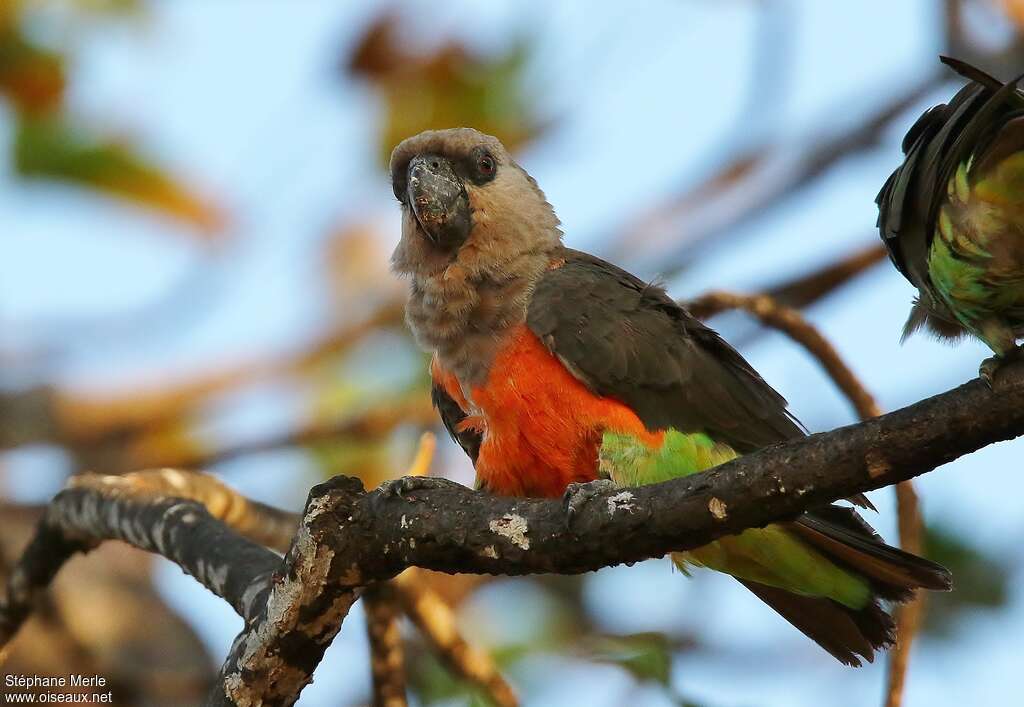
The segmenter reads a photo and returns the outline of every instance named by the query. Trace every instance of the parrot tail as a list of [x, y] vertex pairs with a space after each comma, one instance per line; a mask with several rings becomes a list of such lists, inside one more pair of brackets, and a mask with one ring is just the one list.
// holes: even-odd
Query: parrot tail
[[826, 598], [801, 595], [741, 578], [741, 583], [803, 633], [843, 663], [854, 667], [861, 666], [861, 657], [872, 663], [875, 651], [892, 645], [896, 638], [895, 622], [879, 601], [905, 602], [912, 598], [915, 589], [924, 589], [948, 591], [952, 585], [950, 572], [939, 565], [886, 544], [853, 509], [836, 506], [828, 506], [807, 513], [785, 527], [838, 565], [847, 568], [868, 580], [873, 594], [864, 607], [853, 609]]

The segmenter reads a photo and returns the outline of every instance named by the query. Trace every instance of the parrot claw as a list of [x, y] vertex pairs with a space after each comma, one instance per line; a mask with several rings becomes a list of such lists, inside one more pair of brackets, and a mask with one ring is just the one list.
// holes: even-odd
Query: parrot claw
[[992, 356], [983, 360], [979, 368], [979, 376], [985, 383], [990, 390], [994, 390], [995, 379], [998, 372], [1007, 362], [1024, 358], [1024, 347], [1017, 346], [1005, 354]]
[[568, 485], [563, 496], [563, 504], [566, 515], [566, 525], [570, 530], [576, 513], [585, 505], [595, 497], [618, 487], [611, 479], [596, 479], [596, 480], [584, 483], [572, 483]]
[[451, 488], [453, 487], [464, 488], [461, 484], [442, 477], [418, 476], [406, 476], [382, 482], [377, 489], [382, 500], [393, 498], [404, 498], [406, 494], [416, 491]]
[[994, 389], [994, 376], [1002, 361], [1000, 357], [996, 356], [992, 356], [984, 360], [979, 367], [979, 376], [991, 391]]

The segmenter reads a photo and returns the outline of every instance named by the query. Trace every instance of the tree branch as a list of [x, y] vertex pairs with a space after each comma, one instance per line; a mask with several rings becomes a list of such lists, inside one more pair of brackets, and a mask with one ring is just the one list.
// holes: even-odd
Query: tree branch
[[770, 295], [743, 295], [721, 291], [712, 291], [683, 304], [695, 315], [703, 319], [727, 310], [738, 309], [743, 310], [755, 316], [766, 326], [782, 331], [808, 351], [820, 364], [848, 399], [862, 420], [877, 416], [880, 411], [874, 399], [843, 360], [830, 342], [797, 310], [780, 304]]
[[[579, 512], [570, 530], [559, 500], [495, 498], [452, 483], [439, 483], [401, 498], [389, 498], [380, 490], [366, 493], [357, 480], [337, 477], [312, 489], [304, 521], [305, 533], [324, 560], [306, 597], [295, 593], [273, 606], [270, 615], [305, 615], [306, 621], [334, 627], [348, 609], [344, 598], [366, 584], [389, 578], [411, 565], [443, 571], [516, 575], [541, 572], [579, 573], [701, 546], [724, 535], [792, 517], [813, 506], [909, 479], [986, 445], [1024, 434], [1024, 408], [1018, 404], [1024, 389], [1024, 364], [1015, 364], [1002, 371], [995, 392], [977, 380], [888, 415], [749, 454], [707, 472], [625, 492], [599, 494]], [[269, 652], [263, 648], [264, 616], [239, 638], [223, 673], [263, 677]], [[278, 682], [276, 696], [297, 694], [305, 677], [286, 686]], [[307, 656], [310, 672], [322, 653], [320, 646], [309, 646], [320, 654]], [[232, 704], [220, 694], [209, 704]], [[290, 554], [289, 565], [303, 563]]]
[[390, 583], [379, 583], [367, 587], [363, 595], [363, 605], [366, 617], [367, 633], [371, 655], [370, 662], [373, 688], [372, 703], [374, 707], [403, 707], [407, 706], [403, 641], [399, 622], [400, 616], [396, 593]]
[[[248, 540], [283, 553], [288, 551], [302, 519], [301, 515], [285, 511], [246, 498], [210, 475], [172, 469], [160, 469], [135, 472], [116, 476], [81, 476], [71, 480], [74, 487], [94, 489], [103, 499], [115, 494], [118, 498], [130, 496], [136, 503], [146, 503], [154, 499], [172, 498], [201, 503], [211, 516]], [[423, 584], [423, 578], [416, 568], [411, 568], [394, 580], [396, 600], [420, 631], [428, 645], [455, 674], [481, 688], [494, 703], [503, 707], [514, 707], [517, 703], [514, 693], [488, 654], [472, 647], [459, 633], [453, 612], [438, 595]], [[432, 458], [435, 445], [434, 434], [424, 433], [413, 461], [408, 470], [409, 475], [425, 474]], [[34, 586], [36, 598], [49, 580], [41, 579]], [[20, 602], [26, 615], [37, 601]], [[7, 637], [12, 636], [23, 617], [12, 624]]]
[[[924, 593], [918, 592], [912, 599], [896, 608], [897, 640], [890, 653], [887, 673], [885, 707], [900, 707], [902, 700], [912, 646], [923, 617], [927, 598]], [[920, 555], [922, 551], [923, 541], [923, 525], [917, 493], [909, 480], [896, 485], [900, 547], [909, 552]]]
[[[639, 246], [644, 245], [662, 277], [671, 277], [692, 261], [698, 248], [764, 214], [807, 186], [844, 158], [877, 144], [890, 123], [922, 100], [947, 80], [948, 74], [938, 66], [854, 124], [842, 130], [801, 137], [799, 145], [788, 145], [783, 141], [758, 145], [735, 156], [699, 184], [657, 205], [624, 229], [611, 248], [611, 260], [634, 257]], [[835, 125], [833, 109], [829, 118], [812, 124]]]
[[[757, 316], [764, 325], [783, 331], [815, 357], [854, 407], [861, 421], [876, 417], [882, 413], [874, 398], [821, 333], [796, 310], [783, 306], [770, 295], [745, 296], [724, 292], [711, 292], [689, 303], [703, 318], [728, 309], [739, 308]], [[917, 593], [912, 599], [896, 609], [897, 642], [890, 654], [885, 707], [900, 707], [911, 648], [924, 611], [925, 594]], [[908, 552], [920, 555], [922, 551], [923, 524], [917, 494], [910, 479], [895, 485], [897, 501], [900, 547]]]
[[[345, 532], [328, 534], [335, 549], [335, 568], [354, 586], [392, 576], [412, 565], [448, 572], [523, 574], [539, 572], [576, 573], [698, 547], [727, 534], [795, 516], [809, 507], [909, 479], [986, 445], [1024, 434], [1024, 408], [1018, 403], [1024, 388], [1024, 364], [1015, 364], [1002, 371], [995, 392], [977, 380], [887, 415], [751, 453], [701, 474], [629, 490], [631, 499], [623, 499], [621, 492], [600, 494], [577, 515], [572, 529], [567, 529], [561, 503], [556, 500], [499, 498], [480, 494], [453, 483], [387, 500], [380, 492], [364, 493], [351, 480], [336, 479], [314, 488], [311, 499], [319, 518], [328, 513]], [[713, 497], [720, 512], [712, 514], [707, 505]]]
[[116, 539], [172, 560], [214, 593], [227, 601], [247, 621], [264, 605], [271, 575], [281, 561], [273, 552], [240, 537], [211, 516], [201, 503], [163, 496], [141, 496], [114, 477], [83, 476], [75, 478], [75, 484], [57, 495], [48, 507], [32, 540], [11, 572], [4, 595], [0, 597], [0, 648], [7, 644], [38, 602], [42, 593], [65, 562], [75, 553], [88, 551], [104, 540]]
[[804, 308], [820, 300], [879, 263], [887, 259], [887, 251], [884, 245], [877, 242], [877, 235], [872, 235], [871, 239], [872, 243], [816, 270], [799, 276], [788, 281], [776, 284], [765, 290], [765, 294], [769, 295], [782, 305], [798, 308]]
[[431, 487], [395, 498], [382, 489], [367, 493], [359, 480], [337, 477], [312, 489], [297, 536], [282, 564], [270, 551], [237, 537], [198, 503], [157, 497], [147, 504], [127, 500], [106, 482], [65, 490], [52, 503], [34, 541], [13, 571], [14, 578], [0, 607], [0, 637], [8, 638], [29, 601], [27, 589], [44, 585], [68, 555], [110, 536], [171, 558], [228, 601], [247, 619], [221, 671], [221, 682], [207, 704], [293, 704], [364, 586], [392, 578], [410, 565], [451, 572], [517, 575], [538, 572], [579, 573], [701, 546], [722, 536], [795, 516], [809, 507], [906, 480], [986, 445], [1024, 434], [1024, 363], [1014, 363], [1000, 372], [993, 391], [977, 380], [895, 412], [868, 421], [760, 450], [704, 473], [659, 484], [598, 495], [578, 512], [570, 529], [559, 500], [496, 498], [447, 481], [421, 479]]
[[458, 631], [452, 610], [437, 593], [424, 589], [420, 572], [415, 568], [411, 568], [396, 577], [393, 582], [400, 590], [397, 595], [404, 611], [443, 663], [456, 675], [483, 690], [494, 704], [500, 707], [516, 707], [519, 703], [512, 689], [498, 669], [490, 655], [476, 648], [466, 641]]

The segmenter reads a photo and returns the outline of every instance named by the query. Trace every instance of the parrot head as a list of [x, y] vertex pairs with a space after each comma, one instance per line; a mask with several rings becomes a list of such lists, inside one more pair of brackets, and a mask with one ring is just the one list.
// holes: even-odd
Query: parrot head
[[498, 139], [470, 128], [425, 131], [403, 141], [393, 151], [390, 163], [392, 186], [403, 212], [402, 239], [393, 258], [396, 271], [422, 274], [443, 270], [453, 263], [475, 270], [501, 268], [528, 252], [549, 251], [560, 244], [561, 233], [555, 213], [536, 183], [512, 158]]

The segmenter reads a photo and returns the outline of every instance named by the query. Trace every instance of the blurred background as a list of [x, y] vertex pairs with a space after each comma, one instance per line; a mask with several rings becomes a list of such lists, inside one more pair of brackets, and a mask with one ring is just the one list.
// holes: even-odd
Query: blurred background
[[[394, 143], [426, 128], [471, 125], [502, 138], [541, 185], [563, 220], [567, 244], [605, 256], [689, 299], [712, 288], [773, 293], [817, 324], [887, 410], [972, 379], [987, 351], [972, 341], [951, 349], [922, 336], [897, 344], [913, 291], [884, 258], [875, 228], [875, 193], [898, 162], [900, 138], [924, 107], [949, 97], [958, 85], [936, 56], [951, 53], [1006, 79], [1024, 69], [1024, 1], [990, 0], [825, 3], [812, 0], [670, 0], [642, 3], [260, 1], [2, 0], [0, 4], [0, 575], [17, 555], [44, 503], [77, 471], [120, 473], [155, 465], [207, 469], [251, 497], [299, 511], [311, 485], [333, 474], [360, 475], [369, 487], [403, 472], [423, 430], [438, 427], [429, 405], [426, 363], [400, 322], [404, 286], [387, 271], [400, 224], [385, 165]], [[688, 582], [662, 560], [575, 577], [437, 579], [469, 639], [493, 653], [527, 705], [880, 705], [884, 664], [845, 669], [727, 577], [701, 572]], [[930, 556], [954, 569], [956, 592], [929, 598], [927, 622], [911, 661], [905, 705], [1008, 704], [1021, 697], [1019, 637], [1024, 630], [1022, 441], [994, 446], [919, 479]], [[192, 705], [206, 689], [242, 622], [229, 608], [167, 562], [112, 544], [63, 570], [45, 608], [22, 630], [6, 672], [102, 674], [112, 681], [116, 705]], [[854, 422], [854, 412], [811, 358], [789, 340], [734, 312], [712, 321], [785, 396], [811, 431]], [[359, 610], [351, 615], [299, 704], [306, 707], [364, 704], [369, 695], [368, 652]], [[422, 705], [486, 704], [420, 648], [411, 632], [408, 660], [413, 701]], [[444, 437], [433, 471], [470, 484], [471, 465]], [[888, 538], [896, 538], [892, 491], [871, 494], [881, 513], [870, 518]]]

